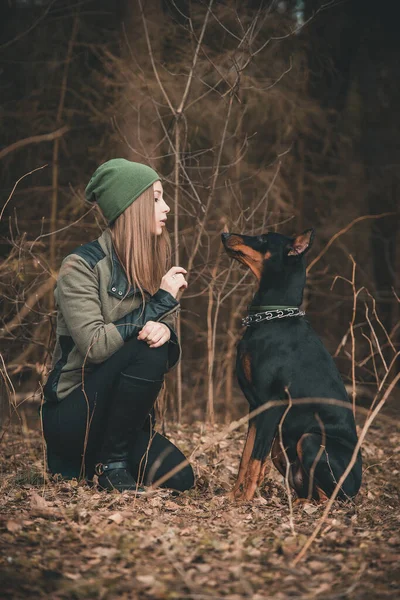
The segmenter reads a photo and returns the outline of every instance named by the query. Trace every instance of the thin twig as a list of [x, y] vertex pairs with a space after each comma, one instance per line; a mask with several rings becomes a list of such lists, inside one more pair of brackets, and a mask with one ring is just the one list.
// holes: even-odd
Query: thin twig
[[0, 213], [0, 221], [1, 221], [4, 211], [12, 197], [15, 190], [20, 181], [21, 181], [26, 177], [34, 173], [35, 172], [40, 170], [48, 166], [46, 163], [45, 165], [36, 168], [20, 177], [16, 182], [13, 187], [11, 192]]

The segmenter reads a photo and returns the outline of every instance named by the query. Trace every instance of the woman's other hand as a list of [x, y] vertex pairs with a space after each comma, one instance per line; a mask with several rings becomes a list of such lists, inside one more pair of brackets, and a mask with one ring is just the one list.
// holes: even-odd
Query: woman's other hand
[[162, 289], [168, 292], [175, 298], [177, 297], [179, 290], [187, 288], [188, 284], [184, 277], [187, 272], [184, 268], [178, 266], [174, 266], [165, 274], [161, 281], [160, 289]]
[[137, 339], [141, 340], [146, 341], [150, 348], [156, 348], [161, 346], [169, 341], [171, 333], [167, 325], [157, 322], [152, 321], [148, 321], [141, 330], [138, 335]]

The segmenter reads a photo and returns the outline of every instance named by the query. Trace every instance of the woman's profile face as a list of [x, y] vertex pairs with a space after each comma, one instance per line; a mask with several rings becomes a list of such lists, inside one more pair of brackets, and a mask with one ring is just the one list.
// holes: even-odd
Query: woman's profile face
[[156, 235], [160, 235], [166, 225], [167, 216], [170, 210], [169, 206], [166, 203], [163, 198], [163, 189], [162, 185], [160, 181], [156, 181], [153, 185], [154, 197], [155, 203], [155, 231]]

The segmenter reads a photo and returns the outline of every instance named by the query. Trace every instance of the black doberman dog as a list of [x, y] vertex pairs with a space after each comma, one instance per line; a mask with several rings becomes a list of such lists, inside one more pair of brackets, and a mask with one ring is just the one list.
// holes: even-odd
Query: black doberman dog
[[[289, 463], [288, 480], [300, 499], [323, 501], [332, 495], [336, 485], [351, 460], [357, 440], [356, 428], [351, 404], [340, 376], [332, 358], [300, 310], [306, 278], [305, 255], [313, 243], [314, 232], [311, 228], [293, 239], [274, 232], [257, 236], [223, 233], [222, 240], [228, 255], [249, 267], [259, 281], [259, 287], [249, 308], [249, 315], [243, 320], [247, 328], [238, 346], [236, 370], [240, 386], [249, 403], [251, 411], [268, 402], [272, 406], [251, 419], [237, 480], [232, 493], [235, 499], [251, 500], [265, 475], [266, 461], [269, 452], [276, 468], [285, 476]], [[337, 495], [341, 499], [354, 498], [361, 485], [362, 462], [360, 452], [354, 465]]]

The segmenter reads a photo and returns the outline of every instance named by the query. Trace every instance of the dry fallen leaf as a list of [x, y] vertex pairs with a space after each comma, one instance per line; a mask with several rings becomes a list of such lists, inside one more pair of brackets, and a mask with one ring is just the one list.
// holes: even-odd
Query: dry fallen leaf
[[94, 548], [93, 549], [92, 553], [96, 554], [101, 557], [108, 558], [112, 558], [117, 552], [116, 548], [99, 546]]
[[[39, 598], [71, 597], [124, 598], [133, 594], [154, 599], [194, 597], [265, 600], [285, 600], [296, 597], [324, 599], [331, 594], [345, 595], [350, 588], [355, 598], [369, 598], [370, 590], [377, 588], [376, 599], [383, 588], [397, 589], [400, 538], [398, 532], [398, 481], [393, 475], [393, 460], [368, 470], [369, 463], [366, 459], [365, 483], [354, 504], [335, 503], [307, 557], [293, 569], [291, 563], [308, 540], [325, 508], [309, 502], [298, 506], [293, 512], [294, 532], [289, 521], [290, 513], [286, 491], [281, 477], [273, 472], [263, 485], [262, 496], [251, 503], [236, 504], [220, 493], [221, 481], [233, 481], [228, 466], [237, 472], [244, 436], [243, 431], [214, 453], [208, 453], [208, 467], [203, 469], [195, 458], [191, 459], [197, 477], [209, 483], [177, 497], [161, 490], [149, 499], [132, 499], [129, 494], [112, 496], [87, 487], [75, 487], [65, 482], [54, 482], [43, 490], [41, 485], [18, 485], [10, 479], [3, 498], [6, 510], [1, 522], [6, 544], [0, 545], [0, 556], [10, 573], [7, 584], [10, 588], [10, 597], [20, 597], [21, 585]], [[180, 430], [175, 439], [187, 441], [188, 450], [199, 444], [200, 433], [206, 429], [208, 443], [217, 430], [183, 425], [171, 425], [172, 431]], [[385, 429], [375, 438], [376, 446], [391, 450], [400, 444], [397, 437], [388, 444]], [[34, 432], [32, 438], [40, 456], [41, 438]], [[0, 452], [0, 465], [11, 470], [9, 461], [2, 461]], [[36, 576], [43, 563], [45, 576], [41, 578]], [[22, 568], [24, 572], [23, 580], [17, 576]], [[362, 572], [363, 560], [369, 567]], [[366, 498], [369, 490], [374, 498]]]
[[201, 573], [206, 573], [210, 572], [211, 568], [212, 568], [211, 565], [207, 564], [197, 564], [196, 567]]
[[36, 493], [37, 492], [32, 491], [30, 497], [30, 501], [31, 511], [33, 515], [37, 515], [46, 517], [51, 516], [61, 516], [60, 512], [54, 508], [47, 502], [45, 498]]
[[81, 574], [79, 573], [68, 573], [66, 572], [62, 574], [67, 578], [75, 581], [81, 578]]
[[152, 575], [138, 575], [136, 578], [139, 582], [149, 587], [154, 585], [156, 580], [155, 581], [155, 577]]
[[6, 522], [6, 527], [9, 532], [14, 533], [21, 530], [22, 528], [22, 523], [19, 522], [14, 520], [10, 520]]
[[315, 560], [312, 560], [308, 562], [307, 565], [312, 571], [321, 571], [325, 569], [326, 568], [326, 564], [324, 562]]
[[164, 504], [164, 508], [171, 511], [180, 510], [181, 508], [180, 506], [172, 501], [166, 501]]
[[303, 510], [309, 515], [313, 514], [314, 513], [318, 510], [318, 506], [314, 505], [310, 503], [307, 503], [303, 505]]
[[109, 516], [109, 520], [110, 520], [119, 525], [120, 524], [121, 524], [124, 519], [120, 512], [117, 512]]
[[31, 496], [31, 500], [30, 504], [32, 509], [47, 511], [52, 509], [51, 508], [46, 500], [41, 496], [36, 493], [36, 492], [32, 491]]

